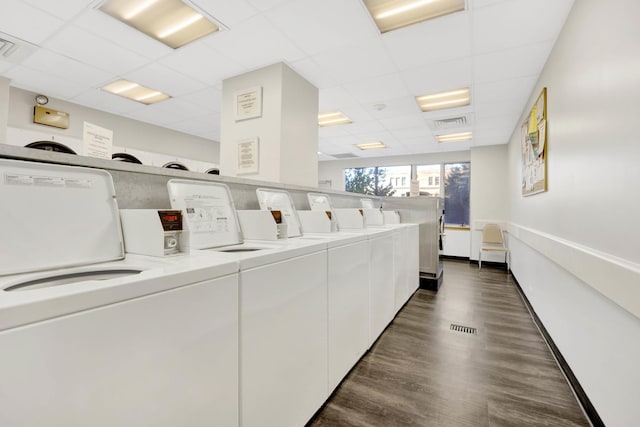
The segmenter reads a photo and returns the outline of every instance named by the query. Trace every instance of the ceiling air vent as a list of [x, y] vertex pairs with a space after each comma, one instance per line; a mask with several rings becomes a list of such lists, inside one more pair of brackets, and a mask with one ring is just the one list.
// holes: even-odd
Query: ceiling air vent
[[331, 154], [331, 156], [337, 159], [342, 159], [356, 158], [360, 157], [356, 155], [351, 153], [341, 153], [339, 154]]
[[473, 117], [472, 112], [464, 115], [458, 116], [435, 119], [429, 120], [429, 125], [431, 129], [435, 131], [440, 130], [446, 130], [462, 128], [470, 126], [473, 124]]
[[34, 45], [22, 40], [4, 33], [0, 32], [0, 59], [7, 62], [17, 64], [35, 52], [38, 47]]

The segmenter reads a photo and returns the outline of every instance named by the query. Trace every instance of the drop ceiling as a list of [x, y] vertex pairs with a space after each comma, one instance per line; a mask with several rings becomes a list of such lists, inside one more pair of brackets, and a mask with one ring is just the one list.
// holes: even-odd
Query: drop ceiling
[[[574, 0], [467, 0], [467, 10], [381, 34], [360, 0], [191, 0], [195, 5], [217, 19], [227, 28], [175, 51], [95, 9], [96, 0], [3, 0], [3, 12], [0, 16], [0, 32], [28, 43], [33, 52], [17, 61], [0, 57], [0, 73], [16, 87], [219, 142], [222, 80], [278, 62], [284, 62], [319, 88], [319, 111], [343, 111], [353, 124], [319, 128], [319, 160], [333, 160], [332, 154], [350, 153], [362, 157], [405, 155], [463, 150], [474, 146], [507, 144]], [[171, 99], [152, 105], [144, 105], [97, 89], [116, 79], [128, 79], [171, 95]], [[470, 88], [472, 105], [424, 114], [415, 101], [415, 96], [466, 87]], [[433, 123], [466, 116], [461, 127], [447, 127], [446, 132], [473, 131], [473, 141], [439, 144], [434, 137], [441, 132]], [[383, 141], [385, 150], [360, 151], [354, 144]]]

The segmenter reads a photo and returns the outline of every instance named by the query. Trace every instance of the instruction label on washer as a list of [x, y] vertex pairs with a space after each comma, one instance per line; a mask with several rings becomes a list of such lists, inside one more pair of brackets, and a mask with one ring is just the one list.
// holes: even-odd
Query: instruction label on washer
[[5, 173], [5, 184], [10, 185], [18, 185], [23, 186], [27, 185], [32, 186], [52, 187], [65, 188], [83, 188], [87, 189], [93, 186], [92, 180], [86, 179], [68, 178], [56, 176], [40, 176]]
[[232, 231], [231, 222], [232, 214], [229, 207], [224, 200], [214, 197], [200, 196], [189, 199], [185, 199], [185, 208], [187, 220], [191, 232], [198, 233], [227, 233]]

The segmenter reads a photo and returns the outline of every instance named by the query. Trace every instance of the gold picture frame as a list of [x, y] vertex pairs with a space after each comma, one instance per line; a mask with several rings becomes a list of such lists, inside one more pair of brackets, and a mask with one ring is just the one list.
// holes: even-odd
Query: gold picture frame
[[545, 86], [523, 122], [521, 128], [522, 192], [522, 196], [529, 196], [547, 191], [547, 153], [548, 149], [547, 126], [547, 89]]

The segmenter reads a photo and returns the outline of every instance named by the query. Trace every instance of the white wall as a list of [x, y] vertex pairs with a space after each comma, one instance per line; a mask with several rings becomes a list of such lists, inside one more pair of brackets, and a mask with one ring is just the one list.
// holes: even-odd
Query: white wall
[[[82, 140], [83, 124], [86, 121], [114, 131], [113, 144], [122, 147], [132, 148], [150, 152], [160, 153], [215, 163], [219, 163], [219, 142], [209, 140], [112, 114], [56, 99], [50, 98], [46, 107], [70, 113], [70, 125], [68, 129], [60, 129], [33, 123], [33, 112], [35, 93], [11, 87], [9, 97], [8, 126], [23, 129], [33, 130]], [[0, 132], [0, 142], [4, 142], [4, 134]], [[0, 106], [0, 127], [2, 124], [2, 110]], [[0, 95], [2, 90], [0, 82]]]
[[[471, 188], [470, 199], [471, 247], [470, 251], [471, 259], [477, 260], [482, 238], [482, 229], [485, 223], [491, 222], [500, 224], [506, 230], [508, 215], [508, 154], [507, 145], [496, 145], [498, 146], [477, 147], [471, 148]], [[504, 254], [485, 252], [482, 260], [500, 262], [504, 262]]]
[[638, 0], [583, 0], [576, 1], [529, 101], [530, 106], [543, 87], [548, 87], [548, 192], [524, 198], [520, 193], [520, 150], [519, 129], [514, 132], [509, 145], [509, 198], [512, 263], [513, 272], [544, 324], [573, 370], [606, 425], [611, 426], [637, 425], [640, 413], [636, 398], [640, 375], [637, 363], [640, 358], [640, 232], [640, 198], [637, 186], [640, 181], [640, 145], [637, 140], [637, 122], [640, 94], [640, 28], [637, 24], [640, 8]]

